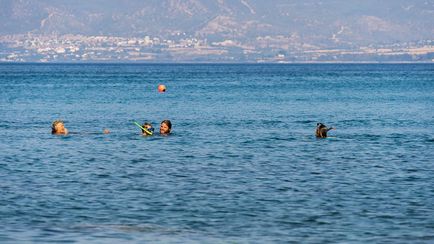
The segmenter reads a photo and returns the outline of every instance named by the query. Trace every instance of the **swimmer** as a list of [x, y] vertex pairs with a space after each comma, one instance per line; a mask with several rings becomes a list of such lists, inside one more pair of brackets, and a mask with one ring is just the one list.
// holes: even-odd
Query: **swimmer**
[[172, 125], [170, 120], [163, 120], [160, 125], [160, 134], [163, 135], [167, 135], [171, 133], [171, 131]]
[[336, 128], [332, 127], [328, 128], [322, 123], [317, 123], [316, 132], [315, 131], [316, 137], [321, 138], [325, 138], [327, 137], [327, 133], [329, 130], [333, 130]]
[[149, 136], [153, 135], [154, 129], [155, 128], [153, 128], [151, 123], [145, 122], [141, 127], [141, 131], [143, 136]]
[[52, 124], [52, 134], [59, 135], [66, 135], [68, 134], [68, 130], [66, 129], [63, 121], [61, 120], [55, 120]]
[[[63, 121], [61, 120], [55, 120], [52, 124], [52, 134], [59, 135], [66, 135], [70, 134], [68, 130], [66, 129]], [[88, 133], [84, 132], [84, 133], [71, 132], [71, 134], [100, 134], [100, 132], [93, 133], [93, 132]], [[109, 134], [110, 132], [110, 130], [108, 129], [104, 129], [103, 132], [103, 134]]]

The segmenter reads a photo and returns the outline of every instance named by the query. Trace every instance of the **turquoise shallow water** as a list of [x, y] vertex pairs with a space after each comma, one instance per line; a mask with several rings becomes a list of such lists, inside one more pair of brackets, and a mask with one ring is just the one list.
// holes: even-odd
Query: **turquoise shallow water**
[[[66, 64], [45, 65], [29, 64], [1, 64], [0, 69], [0, 238], [1, 243], [48, 242], [117, 243], [122, 242], [235, 243], [294, 242], [390, 243], [413, 242], [432, 243], [434, 239], [434, 68], [433, 64], [367, 65], [156, 65]], [[174, 134], [168, 137], [141, 137], [133, 121], [151, 121], [156, 128], [162, 119], [171, 119]], [[67, 129], [76, 133], [65, 137], [50, 135], [50, 123], [57, 118], [64, 119]], [[317, 121], [336, 127], [328, 139], [315, 139], [314, 132]], [[156, 92], [159, 83], [167, 85], [167, 92], [163, 94]], [[109, 128], [112, 133], [108, 135], [101, 134], [102, 128]]]

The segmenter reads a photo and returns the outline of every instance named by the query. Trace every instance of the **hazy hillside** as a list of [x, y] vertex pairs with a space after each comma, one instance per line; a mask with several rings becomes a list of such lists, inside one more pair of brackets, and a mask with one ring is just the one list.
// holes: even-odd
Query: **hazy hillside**
[[217, 41], [227, 39], [246, 41], [255, 41], [258, 36], [277, 35], [291, 36], [292, 41], [328, 46], [339, 45], [365, 45], [370, 43], [401, 42], [431, 38], [434, 36], [434, 0], [362, 0], [338, 0], [318, 1], [308, 0], [298, 1], [276, 0], [267, 1], [259, 0], [94, 0], [77, 0], [73, 1], [61, 0], [0, 0], [0, 35], [23, 33], [105, 35], [125, 36], [127, 37], [148, 35], [166, 37], [183, 33], [189, 36], [194, 36]]

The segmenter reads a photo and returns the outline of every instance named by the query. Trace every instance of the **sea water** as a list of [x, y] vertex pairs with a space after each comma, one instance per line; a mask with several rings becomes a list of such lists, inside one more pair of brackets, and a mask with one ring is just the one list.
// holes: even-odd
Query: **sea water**
[[[0, 70], [0, 243], [52, 242], [115, 243], [169, 242], [186, 243], [350, 242], [365, 243], [434, 242], [434, 64], [229, 65], [217, 64], [1, 64]], [[173, 135], [143, 137], [134, 122], [151, 122], [158, 132], [160, 121], [170, 119], [173, 125]], [[71, 133], [67, 136], [51, 136], [51, 122], [61, 118]], [[317, 121], [335, 127], [326, 139], [317, 139], [314, 135]], [[157, 93], [159, 83], [167, 86], [166, 93]], [[102, 134], [104, 128], [110, 129], [111, 134]]]

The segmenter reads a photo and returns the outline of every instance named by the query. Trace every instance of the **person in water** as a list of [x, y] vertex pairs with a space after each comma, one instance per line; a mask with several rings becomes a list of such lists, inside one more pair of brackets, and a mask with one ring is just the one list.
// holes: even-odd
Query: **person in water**
[[51, 129], [52, 127], [52, 134], [59, 135], [66, 135], [68, 134], [68, 130], [66, 129], [63, 121], [61, 120], [55, 120], [52, 124]]
[[148, 136], [153, 135], [154, 131], [154, 128], [153, 128], [151, 123], [147, 122], [145, 122], [142, 126], [142, 127], [141, 131], [143, 136]]
[[[65, 125], [63, 121], [61, 120], [55, 120], [52, 124], [51, 129], [52, 127], [52, 134], [57, 135], [68, 135], [69, 133], [68, 129], [65, 128]], [[105, 129], [103, 131], [104, 134], [109, 134], [111, 130]], [[89, 134], [100, 134], [98, 133], [86, 133]], [[72, 133], [75, 134], [79, 134], [77, 133]]]
[[322, 123], [317, 123], [316, 131], [315, 133], [317, 138], [326, 138], [327, 136], [327, 132], [331, 130], [333, 130], [336, 128], [332, 127], [329, 128]]
[[163, 135], [167, 135], [171, 133], [171, 131], [172, 125], [170, 120], [163, 120], [160, 125], [160, 134]]

